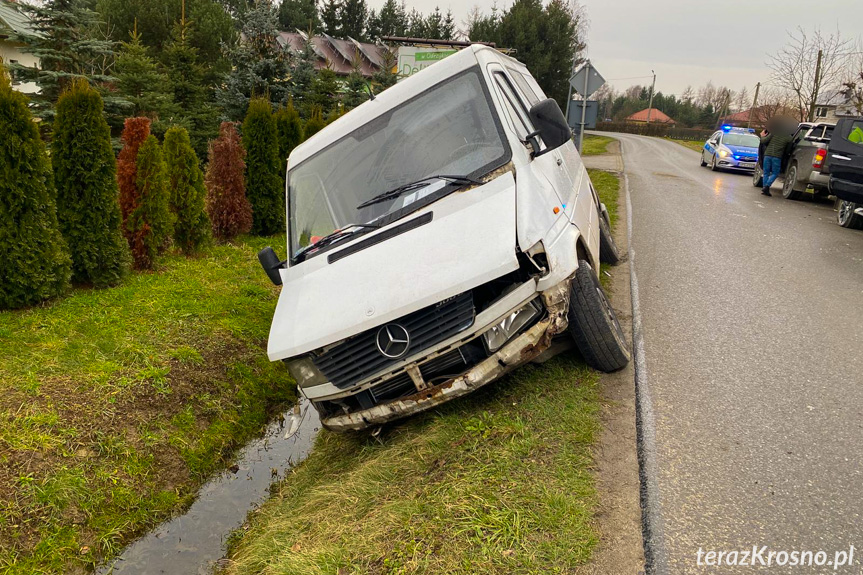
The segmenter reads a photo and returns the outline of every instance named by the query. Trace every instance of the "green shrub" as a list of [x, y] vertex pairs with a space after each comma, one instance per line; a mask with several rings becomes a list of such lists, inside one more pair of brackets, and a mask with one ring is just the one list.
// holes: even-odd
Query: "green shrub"
[[253, 217], [252, 232], [258, 235], [270, 235], [284, 230], [284, 188], [282, 176], [279, 172], [280, 166], [277, 132], [270, 102], [265, 98], [251, 99], [243, 125], [243, 143], [247, 153], [246, 164], [246, 194], [251, 204]]
[[166, 133], [164, 143], [164, 151], [170, 194], [170, 208], [175, 218], [174, 229], [174, 242], [188, 255], [194, 253], [208, 241], [211, 236], [211, 222], [205, 210], [206, 190], [204, 179], [197, 156], [191, 144], [189, 134], [185, 128], [173, 126]]
[[3, 263], [0, 267], [0, 308], [11, 308], [31, 305], [62, 293], [68, 284], [71, 273], [71, 260], [58, 226], [51, 167], [36, 125], [33, 121], [24, 95], [12, 89], [8, 76], [0, 61], [0, 251], [3, 255]]
[[68, 245], [72, 258], [72, 281], [102, 287], [118, 283], [127, 271], [129, 259], [128, 248], [122, 233], [115, 159], [111, 144], [109, 127], [103, 114], [102, 97], [84, 79], [71, 82], [69, 89], [62, 94], [57, 102], [51, 153], [57, 197], [57, 212], [60, 229]]
[[285, 107], [280, 107], [274, 115], [277, 129], [279, 146], [279, 153], [281, 164], [280, 172], [284, 177], [286, 170], [286, 165], [287, 159], [291, 152], [297, 145], [303, 141], [303, 127], [299, 114], [291, 102]]
[[230, 240], [239, 234], [249, 232], [252, 224], [252, 209], [245, 193], [244, 173], [245, 169], [245, 152], [234, 123], [230, 122], [222, 122], [219, 137], [209, 143], [208, 163], [205, 181], [207, 189], [207, 211], [210, 217], [214, 236], [221, 240]]
[[169, 209], [169, 194], [167, 184], [167, 173], [160, 146], [155, 136], [149, 135], [140, 148], [137, 160], [137, 179], [138, 203], [127, 221], [127, 227], [132, 233], [132, 252], [135, 269], [153, 269], [158, 255], [163, 250], [172, 231], [172, 216]]
[[324, 121], [321, 108], [313, 105], [311, 114], [304, 127], [304, 138], [308, 139], [326, 126], [326, 122]]

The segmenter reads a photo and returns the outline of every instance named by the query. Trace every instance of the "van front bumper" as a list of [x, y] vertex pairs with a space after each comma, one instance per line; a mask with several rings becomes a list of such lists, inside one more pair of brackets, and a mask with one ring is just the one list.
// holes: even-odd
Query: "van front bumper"
[[389, 422], [421, 412], [453, 399], [466, 395], [495, 380], [519, 366], [534, 359], [551, 346], [553, 337], [566, 330], [570, 280], [563, 282], [541, 294], [547, 311], [546, 316], [524, 332], [505, 345], [498, 351], [458, 376], [409, 396], [370, 408], [323, 418], [322, 423], [326, 428], [337, 431], [360, 430]]

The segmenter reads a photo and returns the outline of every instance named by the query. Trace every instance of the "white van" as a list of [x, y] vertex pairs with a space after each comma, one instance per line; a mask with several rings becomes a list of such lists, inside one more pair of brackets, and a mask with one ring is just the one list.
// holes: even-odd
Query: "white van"
[[631, 358], [623, 332], [599, 284], [599, 260], [616, 263], [619, 257], [610, 234], [607, 215], [590, 182], [558, 104], [545, 96], [524, 65], [489, 47], [474, 45], [400, 82], [332, 123], [290, 153], [287, 175], [287, 261], [280, 261], [270, 247], [258, 255], [271, 280], [283, 286], [270, 332], [267, 354], [272, 361], [285, 361], [303, 395], [313, 403], [327, 429], [356, 431], [417, 413], [477, 389], [546, 351], [556, 337], [573, 337], [587, 364], [606, 372], [624, 367]]

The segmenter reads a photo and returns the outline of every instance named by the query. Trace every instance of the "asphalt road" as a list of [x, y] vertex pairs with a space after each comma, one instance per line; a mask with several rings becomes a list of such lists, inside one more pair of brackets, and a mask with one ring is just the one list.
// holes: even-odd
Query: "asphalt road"
[[[698, 166], [698, 154], [670, 141], [620, 134], [632, 203], [632, 244], [639, 287], [647, 374], [655, 418], [657, 482], [668, 573], [751, 573], [755, 569], [697, 566], [697, 552], [742, 550], [765, 545], [772, 551], [825, 550], [831, 563], [835, 552], [856, 546], [855, 567], [839, 567], [838, 573], [861, 573], [863, 562], [863, 302], [863, 232], [838, 227], [832, 204], [783, 200], [775, 183], [773, 198], [761, 196], [747, 175], [713, 172]], [[768, 573], [833, 573], [833, 567], [773, 567]]]

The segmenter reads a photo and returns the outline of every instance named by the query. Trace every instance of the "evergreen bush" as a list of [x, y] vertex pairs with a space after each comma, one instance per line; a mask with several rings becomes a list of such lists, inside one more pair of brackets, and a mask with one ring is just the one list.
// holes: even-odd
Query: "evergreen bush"
[[133, 238], [132, 230], [128, 227], [128, 219], [137, 206], [138, 202], [137, 173], [137, 160], [140, 147], [150, 134], [151, 120], [145, 117], [126, 118], [124, 125], [124, 129], [121, 135], [123, 146], [118, 156], [117, 165], [117, 177], [119, 188], [119, 194], [124, 234], [131, 248]]
[[175, 217], [174, 230], [174, 241], [186, 255], [193, 254], [211, 238], [211, 223], [205, 210], [206, 190], [197, 155], [192, 147], [188, 131], [181, 127], [173, 126], [166, 133], [164, 143], [164, 151], [170, 194], [170, 208]]
[[61, 95], [56, 107], [51, 153], [57, 197], [57, 212], [60, 229], [69, 247], [72, 259], [72, 281], [102, 287], [118, 283], [127, 271], [129, 260], [128, 247], [121, 231], [122, 220], [118, 198], [119, 194], [116, 176], [116, 163], [111, 144], [109, 128], [104, 116], [102, 97], [84, 79], [78, 79], [71, 83], [70, 88]]
[[271, 235], [284, 230], [284, 188], [282, 176], [279, 172], [280, 167], [277, 130], [270, 103], [267, 98], [254, 98], [250, 102], [242, 128], [244, 145], [247, 154], [246, 165], [246, 194], [252, 206], [253, 221], [252, 232], [257, 235]]
[[244, 174], [246, 153], [242, 145], [234, 123], [230, 122], [223, 122], [220, 127], [220, 136], [209, 143], [208, 164], [205, 181], [207, 189], [207, 211], [212, 223], [213, 235], [220, 240], [229, 240], [240, 234], [249, 232], [252, 225], [252, 208], [246, 196]]
[[303, 126], [298, 112], [294, 107], [291, 100], [286, 107], [280, 107], [275, 114], [275, 120], [277, 129], [279, 146], [279, 154], [281, 162], [280, 172], [284, 177], [286, 170], [286, 161], [291, 152], [297, 145], [303, 141]]
[[137, 159], [137, 203], [126, 223], [127, 228], [131, 233], [131, 244], [134, 267], [138, 269], [154, 269], [158, 254], [162, 252], [171, 234], [173, 223], [173, 219], [169, 209], [169, 196], [166, 167], [160, 146], [155, 136], [149, 135], [140, 147]]
[[313, 105], [310, 117], [305, 124], [304, 129], [304, 139], [308, 139], [326, 126], [326, 123], [323, 118], [321, 108]]
[[0, 266], [0, 309], [15, 308], [34, 304], [62, 293], [67, 287], [71, 273], [71, 260], [58, 226], [51, 168], [46, 151], [30, 112], [24, 95], [12, 89], [10, 80], [0, 60], [0, 163], [0, 251], [3, 255], [3, 262]]

